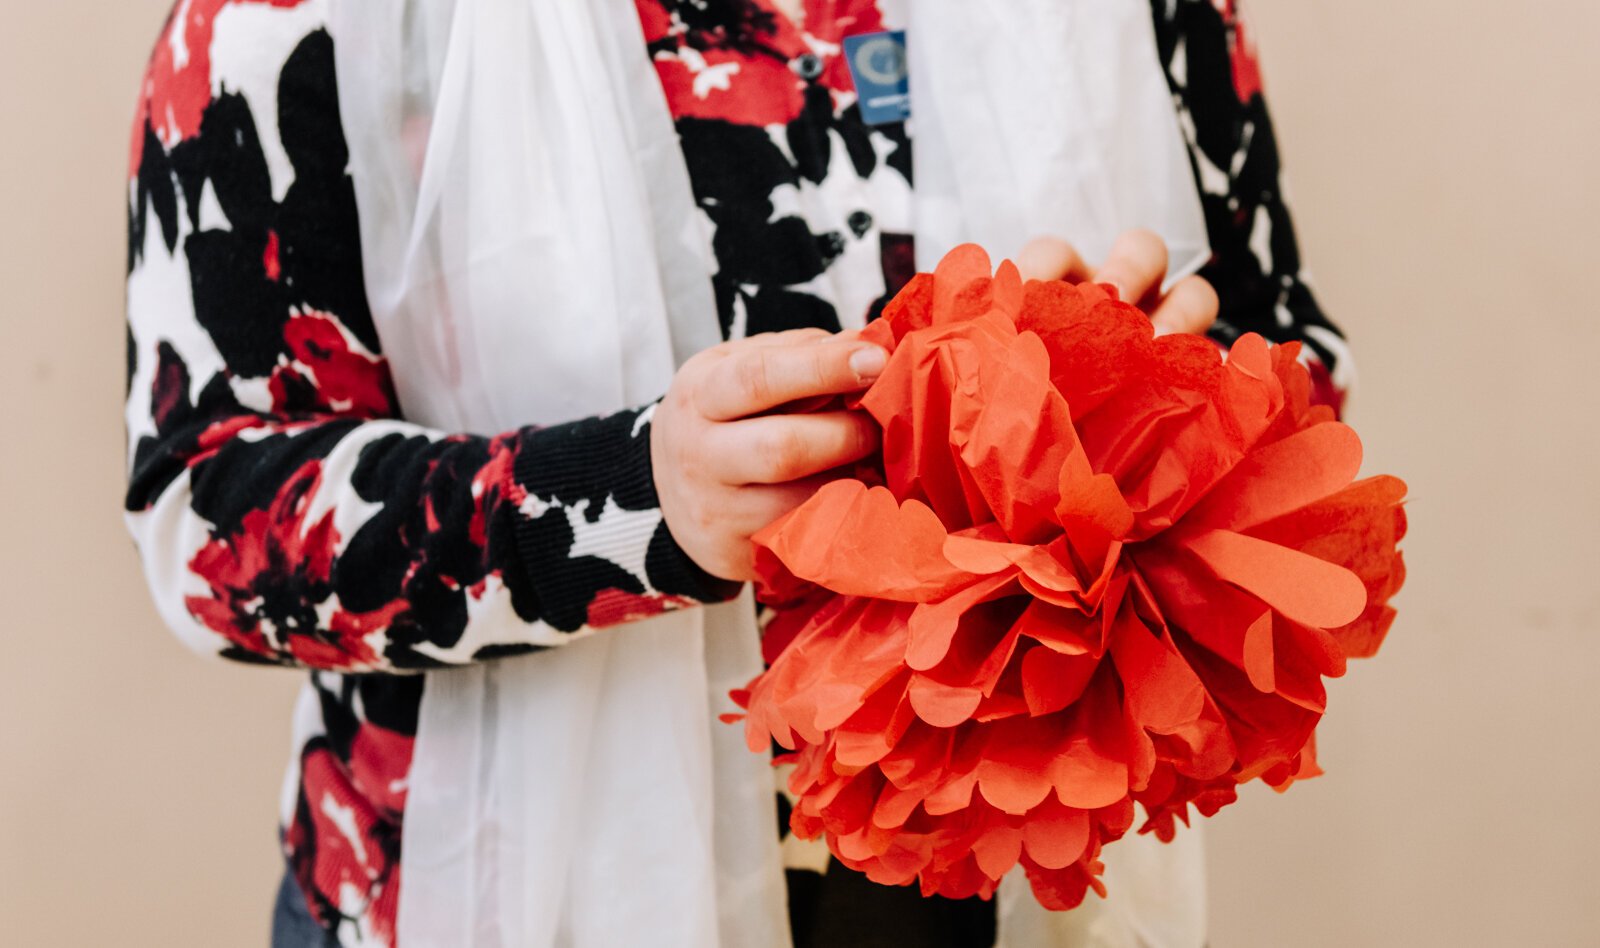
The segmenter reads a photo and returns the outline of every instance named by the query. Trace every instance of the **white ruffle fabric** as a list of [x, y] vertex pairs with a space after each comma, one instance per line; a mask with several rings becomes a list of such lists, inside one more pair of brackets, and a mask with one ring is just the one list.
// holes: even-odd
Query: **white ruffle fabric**
[[[709, 247], [663, 92], [646, 51], [635, 0], [331, 0], [342, 112], [360, 214], [367, 292], [407, 417], [440, 430], [489, 433], [612, 412], [658, 398], [683, 359], [719, 341]], [[428, 673], [408, 790], [398, 936], [405, 948], [598, 948], [642, 944], [676, 948], [787, 946], [789, 938], [769, 762], [745, 750], [741, 730], [716, 723], [729, 693], [761, 670], [749, 593], [734, 603], [659, 616], [528, 657]], [[1204, 225], [1142, 0], [892, 0], [886, 14], [910, 30], [920, 259], [927, 262], [962, 240], [979, 240], [1003, 256], [1037, 233], [1069, 236], [1092, 258], [1124, 227], [1152, 226], [1175, 247], [1173, 275], [1205, 259]], [[1203, 887], [1198, 860], [1158, 848], [1126, 879], [1112, 866], [1116, 916], [1185, 945], [1203, 941]], [[1001, 892], [1002, 941], [1011, 948], [1059, 943], [1066, 930], [1010, 885]]]

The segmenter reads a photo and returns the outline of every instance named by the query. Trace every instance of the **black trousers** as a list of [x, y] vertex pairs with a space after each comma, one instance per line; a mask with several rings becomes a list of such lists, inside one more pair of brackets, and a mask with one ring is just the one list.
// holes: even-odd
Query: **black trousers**
[[[894, 888], [877, 885], [834, 861], [826, 875], [795, 871], [788, 872], [791, 927], [796, 948], [992, 948], [996, 933], [994, 903], [975, 899], [922, 898], [913, 887]], [[337, 941], [313, 921], [298, 883], [286, 872], [278, 891], [273, 914], [271, 948], [337, 948]]]
[[832, 859], [826, 874], [790, 870], [788, 874], [790, 920], [795, 948], [993, 948], [996, 936], [995, 902], [972, 898], [956, 900], [939, 897], [922, 898], [916, 887], [890, 887], [874, 883]]

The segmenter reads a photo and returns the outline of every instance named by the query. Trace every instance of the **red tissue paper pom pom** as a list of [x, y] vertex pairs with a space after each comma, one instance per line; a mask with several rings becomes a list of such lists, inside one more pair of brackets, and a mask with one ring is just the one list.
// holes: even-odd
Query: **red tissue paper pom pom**
[[1383, 475], [1357, 482], [1361, 443], [1328, 407], [1310, 405], [1311, 382], [1293, 343], [1274, 347], [1255, 334], [1241, 337], [1224, 358], [1206, 338], [1154, 335], [1147, 317], [1100, 286], [1024, 281], [1009, 261], [993, 273], [986, 253], [966, 245], [908, 285], [864, 335], [892, 352], [886, 371], [858, 401], [883, 427], [881, 465], [831, 485], [756, 536], [761, 595], [780, 609], [764, 640], [771, 668], [738, 694], [752, 751], [777, 743], [794, 752], [792, 830], [806, 839], [821, 835], [841, 862], [884, 884], [920, 883], [923, 894], [988, 897], [1019, 862], [1044, 906], [1074, 908], [1091, 888], [1102, 895], [1100, 852], [1145, 816], [1140, 829], [1169, 841], [1191, 805], [1205, 816], [1234, 801], [1238, 784], [1259, 778], [1279, 789], [1317, 772], [1312, 734], [1326, 706], [1322, 678], [1342, 675], [1347, 658], [1373, 655], [1395, 615], [1387, 603], [1403, 582], [1404, 483]]

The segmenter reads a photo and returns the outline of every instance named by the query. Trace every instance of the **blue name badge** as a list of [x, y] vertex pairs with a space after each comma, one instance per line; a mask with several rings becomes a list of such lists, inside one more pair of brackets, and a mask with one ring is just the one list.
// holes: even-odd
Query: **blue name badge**
[[855, 84], [863, 119], [866, 124], [873, 126], [904, 121], [911, 113], [905, 31], [890, 31], [850, 36], [843, 39], [843, 51]]

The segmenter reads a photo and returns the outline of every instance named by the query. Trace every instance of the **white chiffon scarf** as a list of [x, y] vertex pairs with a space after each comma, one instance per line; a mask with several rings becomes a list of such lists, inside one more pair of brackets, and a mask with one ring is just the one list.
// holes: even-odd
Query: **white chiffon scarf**
[[[654, 400], [686, 357], [719, 341], [709, 245], [663, 93], [645, 48], [635, 0], [331, 0], [342, 112], [360, 215], [366, 281], [375, 321], [408, 419], [443, 430], [488, 433], [603, 414]], [[734, 603], [669, 614], [575, 640], [543, 654], [428, 673], [408, 789], [398, 941], [407, 948], [609, 948], [626, 945], [703, 948], [788, 945], [789, 940], [770, 763], [745, 749], [740, 729], [715, 722], [728, 696], [762, 667], [749, 593]], [[1067, 235], [1093, 260], [1123, 228], [1151, 226], [1174, 247], [1172, 275], [1197, 267], [1208, 252], [1188, 159], [1157, 60], [1146, 0], [893, 0], [885, 12], [911, 36], [919, 260], [926, 266], [955, 243], [974, 239], [1007, 256], [1034, 234]], [[1010, 947], [1072, 943], [1088, 930], [1176, 946], [1203, 941], [1203, 886], [1197, 857], [1157, 847], [1123, 880], [1112, 863], [1114, 900], [1052, 917], [1009, 880], [1001, 895], [1002, 942]], [[474, 616], [474, 623], [519, 622], [508, 612]]]
[[1117, 235], [1135, 226], [1155, 230], [1169, 247], [1168, 284], [1199, 269], [1210, 256], [1205, 222], [1173, 98], [1158, 56], [1149, 0], [897, 0], [909, 8], [908, 49], [912, 83], [917, 262], [920, 270], [930, 270], [954, 245], [978, 242], [996, 259], [1014, 258], [1032, 236], [1055, 236], [1070, 240], [1087, 261], [1104, 261]]

